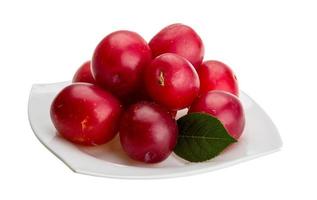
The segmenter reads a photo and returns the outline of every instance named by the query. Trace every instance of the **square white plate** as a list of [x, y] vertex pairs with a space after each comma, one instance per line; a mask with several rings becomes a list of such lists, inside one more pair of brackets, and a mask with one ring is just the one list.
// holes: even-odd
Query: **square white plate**
[[[113, 139], [110, 143], [104, 145], [93, 147], [85, 147], [75, 145], [65, 140], [58, 135], [50, 119], [49, 111], [51, 103], [56, 94], [64, 87], [71, 83], [67, 82], [47, 84], [39, 84], [33, 85], [30, 95], [28, 109], [29, 120], [32, 128], [36, 136], [47, 148], [67, 165], [71, 169], [75, 172], [85, 174], [108, 177], [123, 178], [163, 178], [189, 175], [219, 169], [277, 151], [281, 148], [282, 142], [279, 134], [275, 126], [267, 114], [249, 97], [245, 93], [241, 92], [240, 97], [245, 110], [246, 126], [243, 134], [239, 141], [228, 148], [217, 157], [208, 161], [199, 163], [193, 163], [187, 162], [179, 158], [174, 154], [170, 155], [166, 160], [158, 164], [145, 164], [134, 161], [128, 158], [121, 148], [118, 138]], [[177, 113], [177, 117], [183, 116], [186, 112], [183, 110]]]

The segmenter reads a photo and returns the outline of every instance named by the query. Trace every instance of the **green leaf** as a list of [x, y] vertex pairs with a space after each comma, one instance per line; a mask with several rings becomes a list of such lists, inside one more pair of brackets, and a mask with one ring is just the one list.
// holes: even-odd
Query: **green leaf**
[[186, 160], [193, 162], [200, 162], [208, 160], [218, 155], [228, 146], [233, 143], [237, 141], [237, 140], [230, 136], [222, 124], [218, 119], [207, 114], [201, 113], [191, 113], [184, 116], [177, 120], [178, 125], [179, 133], [177, 144], [174, 151], [177, 155]]

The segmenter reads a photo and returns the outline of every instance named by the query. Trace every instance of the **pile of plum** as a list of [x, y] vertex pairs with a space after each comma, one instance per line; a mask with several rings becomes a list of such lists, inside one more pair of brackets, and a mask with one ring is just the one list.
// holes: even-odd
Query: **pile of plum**
[[115, 31], [106, 36], [96, 47], [91, 60], [83, 64], [73, 77], [73, 83], [67, 86], [60, 91], [52, 102], [50, 112], [52, 121], [59, 134], [71, 142], [82, 145], [98, 145], [107, 143], [119, 133], [121, 145], [124, 151], [134, 160], [149, 163], [156, 163], [164, 160], [171, 154], [177, 142], [178, 134], [178, 129], [175, 117], [178, 110], [188, 109], [188, 113], [200, 112], [209, 114], [218, 119], [233, 138], [238, 139], [243, 132], [245, 121], [243, 108], [238, 98], [239, 91], [236, 77], [231, 69], [222, 62], [213, 60], [203, 61], [204, 53], [204, 46], [200, 37], [191, 27], [181, 24], [173, 24], [166, 27], [156, 34], [148, 43], [137, 33], [125, 30]]

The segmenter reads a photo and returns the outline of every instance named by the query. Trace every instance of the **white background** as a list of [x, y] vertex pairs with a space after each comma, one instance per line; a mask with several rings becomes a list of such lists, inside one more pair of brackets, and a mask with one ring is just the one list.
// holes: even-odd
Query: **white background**
[[[316, 199], [317, 166], [316, 162], [317, 144], [316, 118], [317, 106], [316, 90], [317, 82], [317, 7], [313, 1], [201, 1], [197, 0], [187, 1], [166, 0], [154, 1], [72, 1], [1, 1], [0, 6], [0, 144], [0, 199], [120, 199], [223, 199]], [[269, 114], [278, 127], [284, 143], [282, 151], [231, 167], [213, 172], [188, 177], [158, 180], [122, 180], [92, 177], [73, 173], [41, 144], [32, 133], [27, 116], [27, 104], [29, 91], [33, 83], [43, 83], [69, 80], [78, 66], [91, 57], [95, 45], [109, 32], [120, 29], [127, 29], [137, 31], [148, 40], [161, 28], [176, 21], [190, 25], [201, 35], [206, 47], [205, 59], [218, 59], [230, 65], [237, 74], [241, 88], [257, 101]]]

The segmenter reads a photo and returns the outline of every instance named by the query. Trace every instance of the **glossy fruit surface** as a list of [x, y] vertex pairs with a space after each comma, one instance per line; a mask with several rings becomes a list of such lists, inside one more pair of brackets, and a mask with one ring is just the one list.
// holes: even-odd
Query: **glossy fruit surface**
[[80, 67], [76, 72], [72, 80], [72, 82], [85, 82], [89, 83], [96, 84], [96, 82], [92, 74], [91, 69], [91, 63], [89, 60], [82, 65]]
[[117, 31], [112, 33], [107, 36], [99, 43], [94, 52], [92, 60], [92, 69], [93, 75], [99, 85], [117, 96], [122, 100], [129, 97], [133, 93], [142, 85], [142, 75], [144, 67], [151, 61], [151, 52], [149, 47], [145, 40], [141, 36], [134, 32], [122, 30], [124, 31]]
[[223, 90], [238, 96], [239, 92], [238, 83], [236, 77], [231, 69], [225, 64], [219, 61], [211, 60], [210, 61], [206, 61], [202, 63], [202, 64], [197, 70], [200, 80], [200, 93], [202, 94], [212, 90]]
[[171, 53], [167, 53], [159, 56], [155, 58], [152, 62], [146, 69], [144, 75], [145, 86], [147, 87], [147, 93], [151, 96], [153, 100], [171, 110], [176, 110], [184, 108], [190, 105], [197, 96], [199, 92], [199, 86], [200, 84], [198, 75], [196, 71], [193, 67], [187, 60], [180, 56], [176, 54]]
[[152, 51], [153, 58], [164, 53], [175, 53], [182, 56], [192, 63], [195, 68], [199, 67], [203, 59], [204, 55], [204, 46], [202, 41], [198, 34], [190, 27], [186, 25], [177, 23], [179, 24], [173, 24], [168, 26], [164, 28], [153, 37], [149, 43], [149, 45]]
[[207, 113], [215, 117], [220, 120], [230, 135], [236, 139], [240, 137], [243, 131], [245, 124], [245, 118], [243, 108], [241, 103], [237, 97], [227, 92], [221, 91], [211, 91], [204, 94], [195, 100], [189, 110], [189, 113], [196, 112], [200, 112]]
[[139, 102], [139, 103], [132, 105], [123, 115], [121, 122], [119, 131], [120, 139], [123, 148], [128, 155], [132, 158], [139, 161], [149, 163], [156, 163], [161, 161], [167, 158], [170, 154], [176, 145], [178, 132], [176, 122], [165, 109], [154, 103], [148, 102]]
[[94, 85], [87, 83], [76, 83], [66, 87], [61, 91], [58, 94], [52, 102], [50, 112], [52, 121], [59, 134], [68, 140], [75, 143], [86, 145], [95, 145], [102, 144], [112, 139], [116, 135], [121, 112], [121, 107], [117, 99], [107, 92]]

